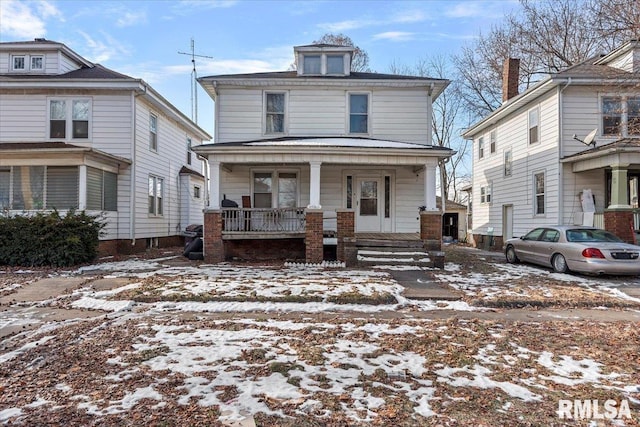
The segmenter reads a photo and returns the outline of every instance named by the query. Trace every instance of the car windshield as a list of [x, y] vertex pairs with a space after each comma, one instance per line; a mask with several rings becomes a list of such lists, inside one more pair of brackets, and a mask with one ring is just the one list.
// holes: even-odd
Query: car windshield
[[622, 240], [613, 234], [604, 230], [596, 229], [571, 229], [566, 231], [566, 235], [567, 241], [572, 242], [622, 242]]

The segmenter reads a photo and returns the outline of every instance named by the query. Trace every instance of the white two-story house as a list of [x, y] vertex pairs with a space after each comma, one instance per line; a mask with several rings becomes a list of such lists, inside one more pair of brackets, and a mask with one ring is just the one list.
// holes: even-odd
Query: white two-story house
[[637, 213], [640, 182], [640, 43], [632, 40], [609, 54], [595, 57], [556, 74], [550, 75], [523, 93], [517, 95], [517, 71], [509, 73], [508, 64], [514, 65], [513, 59], [506, 64], [504, 76], [504, 102], [501, 107], [465, 131], [464, 137], [473, 140], [473, 232], [475, 244], [500, 249], [505, 239], [523, 235], [534, 227], [557, 224], [576, 224], [593, 225], [613, 232], [629, 242], [635, 242], [635, 233], [640, 227]]
[[[297, 250], [308, 260], [322, 260], [322, 236], [353, 237], [353, 233], [419, 233], [421, 229], [420, 206], [432, 222], [436, 234], [424, 239], [440, 243], [441, 227], [441, 212], [436, 206], [436, 175], [438, 160], [451, 156], [451, 150], [432, 145], [432, 103], [448, 84], [447, 80], [409, 76], [356, 72], [351, 72], [351, 58], [354, 48], [323, 44], [294, 47], [298, 70], [291, 71], [199, 77], [199, 82], [215, 102], [215, 142], [197, 147], [196, 151], [208, 159], [211, 175], [209, 212], [222, 215], [220, 222], [205, 222], [205, 251], [209, 251], [209, 259], [223, 259], [232, 255], [248, 257], [289, 255]], [[239, 211], [227, 210], [233, 201], [241, 207]], [[310, 255], [310, 247], [315, 247], [314, 255]]]
[[56, 209], [60, 211], [75, 209], [103, 215], [106, 222], [105, 233], [101, 238], [101, 252], [132, 252], [155, 246], [182, 244], [184, 229], [190, 223], [202, 224], [206, 190], [203, 163], [189, 148], [212, 138], [190, 120], [144, 81], [127, 76], [88, 61], [63, 44], [43, 39], [33, 41], [0, 43], [0, 209], [10, 214], [17, 214]]

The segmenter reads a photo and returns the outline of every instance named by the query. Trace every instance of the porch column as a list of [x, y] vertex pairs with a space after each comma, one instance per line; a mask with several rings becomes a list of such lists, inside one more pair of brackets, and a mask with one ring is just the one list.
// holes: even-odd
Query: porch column
[[305, 249], [306, 263], [321, 263], [323, 259], [323, 211], [319, 209], [307, 209], [305, 213]]
[[87, 165], [79, 165], [79, 182], [78, 193], [79, 197], [78, 202], [78, 210], [82, 211], [87, 209]]
[[628, 199], [628, 182], [627, 169], [628, 165], [614, 165], [611, 172], [612, 176], [611, 183], [611, 204], [605, 209], [604, 216], [604, 225], [606, 230], [615, 234], [626, 242], [634, 244], [636, 243], [634, 227], [634, 223], [633, 212]]
[[612, 174], [611, 187], [611, 202], [608, 208], [610, 209], [625, 208], [630, 208], [628, 197], [628, 182], [627, 169], [628, 165], [617, 165], [612, 167], [611, 176]]
[[220, 169], [221, 163], [218, 161], [212, 161], [209, 159], [210, 174], [209, 185], [209, 209], [216, 210], [220, 210]]
[[428, 210], [420, 212], [420, 237], [423, 242], [424, 246], [427, 251], [440, 251], [442, 247], [442, 215], [440, 211], [431, 211]]
[[437, 163], [429, 164], [424, 165], [424, 205], [426, 211], [437, 211], [436, 198], [436, 189]]
[[309, 161], [310, 167], [310, 185], [309, 194], [310, 200], [307, 209], [321, 209], [320, 198], [320, 172], [321, 162], [317, 161]]

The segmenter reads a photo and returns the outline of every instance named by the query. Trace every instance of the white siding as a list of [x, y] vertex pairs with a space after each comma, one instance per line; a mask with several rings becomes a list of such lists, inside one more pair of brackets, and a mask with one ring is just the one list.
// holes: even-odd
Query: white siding
[[[288, 102], [286, 110], [286, 136], [337, 136], [348, 135], [348, 92], [370, 93], [370, 105], [369, 124], [371, 137], [411, 142], [426, 143], [430, 130], [429, 125], [428, 106], [429, 100], [426, 91], [411, 89], [375, 89], [364, 87], [347, 89], [343, 88], [288, 88], [269, 87], [268, 91], [282, 91], [288, 93]], [[263, 90], [259, 89], [218, 88], [219, 93], [216, 104], [217, 142], [224, 142], [259, 139], [271, 136], [264, 134]]]
[[0, 143], [11, 142], [45, 141], [47, 132], [47, 103], [45, 95], [28, 96], [23, 93], [15, 93], [7, 94], [3, 93], [0, 97]]
[[[498, 123], [496, 127], [488, 129], [483, 133], [485, 141], [484, 158], [479, 160], [477, 139], [482, 135], [476, 135], [473, 144], [473, 229], [475, 234], [487, 234], [491, 228], [494, 236], [501, 236], [503, 224], [503, 205], [513, 205], [513, 236], [521, 235], [534, 226], [557, 224], [558, 220], [558, 111], [557, 94], [553, 90], [543, 97], [512, 114]], [[535, 198], [533, 176], [542, 171], [545, 175], [545, 215], [534, 215], [534, 202]], [[540, 107], [539, 143], [528, 144], [528, 113], [530, 108]], [[504, 152], [510, 148], [512, 153], [512, 175], [504, 177]], [[480, 188], [484, 186], [491, 186], [492, 203], [480, 203]], [[490, 154], [490, 133], [495, 128], [497, 132], [496, 153]]]

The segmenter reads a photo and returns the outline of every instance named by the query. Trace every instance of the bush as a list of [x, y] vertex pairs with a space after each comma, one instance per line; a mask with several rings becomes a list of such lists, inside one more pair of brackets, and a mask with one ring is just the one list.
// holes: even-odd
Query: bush
[[84, 212], [68, 211], [66, 215], [62, 216], [55, 210], [49, 213], [38, 213], [32, 216], [16, 215], [0, 215], [0, 265], [21, 266], [53, 266], [58, 267], [69, 266], [93, 261], [97, 256], [99, 237], [105, 224], [96, 216], [89, 215]]

